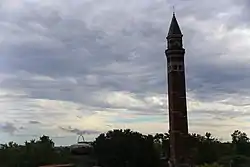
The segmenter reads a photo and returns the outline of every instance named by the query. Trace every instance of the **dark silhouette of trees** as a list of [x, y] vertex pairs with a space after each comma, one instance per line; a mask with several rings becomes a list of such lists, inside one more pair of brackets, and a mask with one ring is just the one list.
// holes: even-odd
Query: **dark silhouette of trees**
[[232, 137], [232, 143], [235, 150], [235, 153], [240, 155], [249, 156], [250, 156], [250, 152], [249, 151], [250, 147], [249, 143], [249, 139], [246, 134], [247, 133], [241, 132], [238, 130], [237, 130], [231, 135]]
[[211, 164], [206, 164], [198, 166], [199, 167], [223, 167], [223, 166], [217, 163], [213, 163]]
[[118, 130], [110, 131], [105, 134], [101, 134], [94, 143], [94, 147], [95, 153], [98, 159], [101, 166], [108, 167], [128, 167], [126, 166], [132, 167], [143, 166], [147, 167], [156, 166], [159, 164], [159, 154], [156, 149], [154, 141], [154, 137], [151, 135], [146, 136], [139, 133], [132, 131], [128, 129], [126, 130]]
[[1, 146], [0, 153], [0, 166], [3, 167], [37, 167], [37, 166], [60, 162], [67, 162], [68, 160], [69, 155], [69, 151], [65, 149], [61, 154], [57, 153], [54, 147], [54, 142], [47, 136], [41, 136], [39, 140], [35, 141], [36, 140], [32, 140], [29, 142], [26, 141], [24, 145], [19, 145], [13, 142], [9, 142], [8, 144], [4, 144]]
[[[114, 130], [99, 135], [93, 143], [94, 153], [95, 158], [102, 167], [135, 167], [139, 166], [152, 167], [160, 167], [163, 160], [166, 161], [169, 156], [169, 133], [158, 133], [154, 135], [146, 135], [126, 129], [127, 130]], [[231, 142], [222, 142], [217, 139], [208, 132], [203, 135], [197, 134], [190, 134], [188, 138], [188, 143], [190, 151], [190, 156], [193, 163], [198, 167], [250, 167], [250, 142], [246, 133], [236, 130], [231, 134], [232, 140]], [[53, 141], [47, 136], [42, 136], [37, 140], [26, 141], [23, 145], [19, 145], [13, 142], [10, 142], [6, 144], [2, 144], [0, 148], [0, 167], [36, 167], [41, 165], [69, 163], [74, 163], [71, 158], [72, 154], [70, 152], [69, 148], [56, 148]]]

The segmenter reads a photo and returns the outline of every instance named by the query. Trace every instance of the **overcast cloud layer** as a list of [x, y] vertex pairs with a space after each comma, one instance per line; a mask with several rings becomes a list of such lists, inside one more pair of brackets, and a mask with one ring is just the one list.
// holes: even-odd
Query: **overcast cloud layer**
[[228, 140], [233, 130], [238, 129], [246, 132], [250, 135], [249, 123], [250, 119], [250, 27], [249, 23], [250, 15], [249, 10], [250, 4], [248, 0], [221, 0], [216, 3], [205, 0], [102, 0], [8, 0], [2, 0], [0, 6], [0, 143], [13, 140], [19, 143], [44, 135], [50, 135], [57, 145], [73, 144], [77, 134], [83, 134], [87, 140], [92, 140], [100, 133], [113, 128], [129, 128], [145, 133], [168, 132], [168, 121], [165, 64], [165, 38], [172, 15], [172, 6], [175, 5], [177, 18], [184, 35], [184, 44], [186, 51], [186, 67], [188, 98], [188, 105], [190, 132], [203, 133], [208, 131], [222, 140]]

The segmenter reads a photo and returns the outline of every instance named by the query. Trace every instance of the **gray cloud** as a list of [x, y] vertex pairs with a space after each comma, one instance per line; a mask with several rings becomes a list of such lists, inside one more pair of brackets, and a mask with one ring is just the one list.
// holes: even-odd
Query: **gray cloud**
[[20, 129], [13, 124], [14, 123], [7, 122], [0, 125], [0, 130], [6, 133], [13, 134], [19, 130]]
[[[171, 7], [174, 2], [161, 0], [155, 1], [145, 0], [141, 1], [125, 0], [117, 1], [113, 0], [93, 1], [82, 1], [66, 2], [45, 0], [41, 2], [28, 2], [22, 1], [17, 5], [12, 5], [7, 1], [1, 1], [0, 18], [0, 33], [1, 37], [0, 58], [0, 89], [23, 92], [19, 94], [10, 94], [0, 95], [1, 100], [6, 104], [9, 99], [15, 100], [15, 105], [8, 110], [9, 114], [18, 113], [31, 124], [35, 123], [36, 117], [43, 115], [44, 119], [64, 117], [70, 115], [70, 112], [55, 112], [53, 107], [48, 109], [35, 100], [45, 100], [71, 102], [82, 105], [76, 109], [84, 115], [104, 110], [109, 112], [113, 110], [122, 112], [126, 109], [138, 115], [146, 115], [151, 114], [164, 115], [166, 106], [147, 101], [146, 98], [156, 95], [159, 99], [166, 91], [165, 60], [165, 38], [171, 16]], [[177, 0], [176, 5], [176, 13], [184, 34], [184, 42], [186, 50], [187, 85], [188, 91], [197, 101], [212, 102], [220, 101], [233, 97], [224, 103], [245, 107], [249, 103], [238, 100], [239, 95], [246, 99], [250, 96], [249, 86], [250, 80], [250, 69], [247, 57], [248, 53], [247, 47], [238, 50], [231, 46], [230, 41], [240, 42], [239, 37], [229, 35], [234, 31], [245, 26], [249, 29], [245, 23], [246, 11], [238, 12], [243, 5], [247, 6], [248, 1], [241, 0], [238, 5], [232, 0], [222, 0], [215, 5], [211, 1], [185, 0]], [[113, 95], [114, 92], [121, 92], [145, 105], [136, 106], [124, 99], [124, 103], [109, 101], [107, 95]], [[239, 111], [223, 111], [219, 109], [211, 112], [215, 117], [221, 111], [218, 117], [224, 117], [228, 114], [235, 118]], [[60, 128], [65, 131], [75, 133], [83, 132], [90, 133], [76, 128]], [[210, 113], [208, 109], [196, 113]], [[18, 100], [27, 105], [17, 105]], [[224, 31], [219, 30], [223, 24]], [[229, 33], [219, 38], [224, 33]], [[161, 102], [167, 102], [163, 98]]]
[[83, 130], [77, 128], [73, 128], [70, 126], [66, 127], [59, 127], [60, 129], [66, 132], [75, 133], [73, 134], [82, 135], [89, 135], [98, 134], [101, 132], [94, 130], [85, 130], [87, 129]]
[[32, 120], [28, 122], [31, 124], [41, 124], [41, 122]]

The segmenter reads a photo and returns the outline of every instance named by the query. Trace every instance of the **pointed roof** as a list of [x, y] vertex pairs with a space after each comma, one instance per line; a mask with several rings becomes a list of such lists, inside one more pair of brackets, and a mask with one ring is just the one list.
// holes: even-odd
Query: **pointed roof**
[[175, 16], [175, 13], [173, 13], [173, 15], [169, 30], [168, 35], [168, 36], [173, 35], [182, 35], [178, 22]]

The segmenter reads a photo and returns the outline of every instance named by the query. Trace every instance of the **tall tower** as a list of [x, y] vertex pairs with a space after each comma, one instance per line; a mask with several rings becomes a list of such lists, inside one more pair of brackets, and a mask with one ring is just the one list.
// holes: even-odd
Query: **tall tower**
[[185, 167], [190, 166], [186, 163], [188, 163], [186, 138], [188, 135], [188, 122], [187, 118], [186, 95], [185, 72], [184, 56], [185, 51], [182, 40], [183, 35], [182, 34], [176, 18], [174, 13], [173, 15], [169, 30], [167, 37], [167, 48], [165, 52], [167, 60], [168, 85], [169, 122], [170, 132], [170, 162], [172, 165], [172, 167]]

